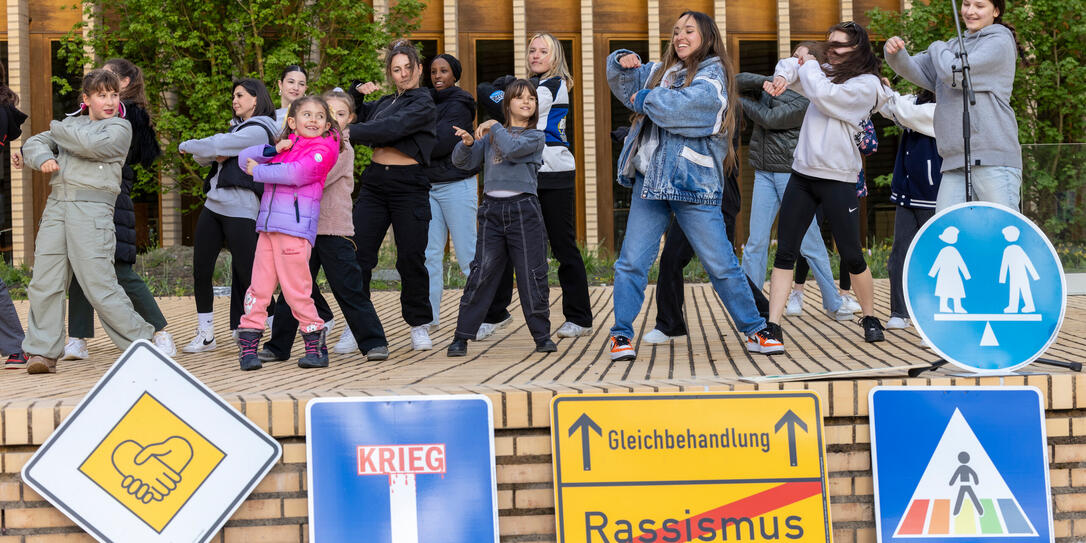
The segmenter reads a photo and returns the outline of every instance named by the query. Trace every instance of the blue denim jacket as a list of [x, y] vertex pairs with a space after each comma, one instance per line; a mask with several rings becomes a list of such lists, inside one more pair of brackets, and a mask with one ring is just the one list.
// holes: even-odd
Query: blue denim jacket
[[640, 172], [636, 171], [633, 162], [647, 118], [659, 128], [659, 145], [645, 174], [641, 199], [670, 200], [720, 206], [723, 192], [723, 163], [728, 151], [728, 133], [722, 129], [723, 116], [728, 104], [724, 67], [717, 56], [701, 61], [690, 87], [682, 88], [687, 74], [683, 68], [676, 72], [669, 88], [645, 88], [653, 72], [661, 67], [659, 63], [647, 63], [636, 69], [623, 69], [617, 59], [632, 51], [618, 50], [609, 55], [607, 62], [608, 83], [614, 95], [635, 113], [646, 115], [632, 126], [625, 140], [618, 164], [618, 183], [631, 188]]

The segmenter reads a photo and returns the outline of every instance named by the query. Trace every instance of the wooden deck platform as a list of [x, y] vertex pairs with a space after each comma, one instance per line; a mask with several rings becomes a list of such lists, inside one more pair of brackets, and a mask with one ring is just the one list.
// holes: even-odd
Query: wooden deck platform
[[[807, 288], [803, 316], [785, 318], [786, 353], [774, 356], [746, 353], [743, 341], [709, 284], [687, 285], [686, 316], [691, 335], [657, 347], [636, 341], [637, 359], [631, 362], [611, 362], [606, 338], [613, 319], [611, 287], [590, 288], [596, 327], [591, 337], [558, 340], [558, 353], [536, 354], [517, 305], [513, 307], [514, 323], [485, 342], [471, 342], [466, 358], [447, 358], [444, 350], [452, 339], [460, 290], [446, 291], [440, 328], [431, 334], [435, 350], [411, 351], [409, 328], [401, 319], [398, 292], [377, 292], [374, 301], [389, 336], [391, 355], [387, 361], [368, 363], [362, 354], [333, 355], [330, 368], [319, 370], [301, 370], [292, 362], [269, 363], [259, 372], [240, 372], [227, 324], [228, 298], [216, 298], [218, 350], [205, 354], [180, 354], [175, 358], [197, 377], [222, 395], [376, 395], [548, 390], [553, 391], [618, 391], [677, 385], [683, 388], [734, 383], [744, 380], [774, 380], [781, 375], [822, 380], [885, 376], [903, 378], [910, 367], [938, 359], [924, 346], [914, 329], [887, 332], [887, 342], [865, 344], [860, 326], [853, 322], [834, 322], [823, 313], [817, 288]], [[0, 371], [0, 405], [14, 400], [76, 400], [84, 395], [121, 353], [98, 327], [96, 337], [89, 342], [91, 360], [60, 362], [57, 375], [32, 376], [20, 371]], [[1060, 337], [1044, 356], [1058, 361], [1083, 361], [1086, 346], [1086, 297], [1071, 297]], [[196, 326], [192, 298], [161, 298], [159, 302], [170, 323], [168, 327], [179, 347], [190, 339]], [[639, 337], [654, 327], [654, 286], [649, 285], [645, 307], [635, 324]], [[876, 312], [883, 321], [888, 317], [888, 281], [876, 280]], [[552, 328], [561, 324], [561, 290], [551, 289]], [[1051, 366], [1033, 365], [1025, 369], [1046, 374], [1065, 371]], [[337, 325], [328, 343], [338, 339], [343, 323], [337, 312]], [[28, 302], [15, 303], [24, 323]], [[951, 366], [936, 372], [944, 376], [958, 372]], [[295, 343], [294, 358], [301, 356], [301, 341]]]

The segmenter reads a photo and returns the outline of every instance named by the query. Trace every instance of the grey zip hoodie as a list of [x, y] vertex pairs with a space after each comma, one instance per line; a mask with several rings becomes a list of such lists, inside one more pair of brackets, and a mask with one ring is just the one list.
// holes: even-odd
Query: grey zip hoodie
[[[231, 121], [231, 129], [227, 132], [200, 139], [187, 140], [179, 145], [179, 150], [192, 154], [196, 162], [202, 166], [207, 166], [219, 156], [230, 157], [238, 156], [242, 150], [255, 145], [268, 144], [268, 132], [254, 123], [258, 123], [268, 128], [273, 135], [278, 135], [280, 131], [275, 119], [267, 116], [255, 116], [245, 122]], [[256, 220], [259, 209], [259, 200], [253, 191], [238, 187], [218, 187], [218, 173], [211, 180], [211, 190], [206, 194], [205, 207], [211, 211], [224, 216]], [[247, 121], [249, 125], [241, 128]]]
[[[974, 33], [966, 33], [963, 37], [971, 68], [971, 75], [977, 104], [970, 107], [971, 127], [971, 154], [974, 165], [1022, 167], [1021, 152], [1015, 115], [1009, 103], [1012, 91], [1017, 59], [1017, 50], [1011, 31], [1001, 24], [992, 24]], [[959, 50], [956, 37], [949, 43], [941, 41], [932, 42], [927, 51], [911, 56], [905, 51], [886, 56], [887, 63], [900, 75], [911, 82], [936, 93], [937, 101], [934, 119], [935, 136], [939, 155], [943, 158], [942, 171], [961, 169], [965, 164], [962, 118], [963, 96], [960, 82], [955, 88], [950, 85], [960, 80], [960, 75], [953, 72], [952, 67], [961, 63], [954, 55]]]
[[543, 152], [545, 144], [545, 134], [540, 130], [516, 127], [508, 128], [496, 123], [482, 139], [475, 140], [473, 145], [467, 146], [462, 142], [458, 143], [452, 152], [452, 164], [461, 169], [472, 170], [484, 167], [484, 192], [499, 191], [511, 191], [537, 195], [537, 175], [543, 161]]

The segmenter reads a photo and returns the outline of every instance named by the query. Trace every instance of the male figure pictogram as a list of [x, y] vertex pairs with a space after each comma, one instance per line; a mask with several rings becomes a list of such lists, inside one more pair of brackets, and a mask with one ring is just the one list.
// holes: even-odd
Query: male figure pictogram
[[949, 483], [950, 486], [954, 486], [956, 480], [960, 480], [958, 494], [955, 503], [953, 514], [958, 516], [966, 493], [973, 503], [978, 515], [983, 515], [984, 510], [971, 485], [974, 484], [979, 484], [979, 478], [975, 471], [967, 465], [970, 459], [967, 452], [963, 451], [958, 454], [958, 459], [961, 464], [955, 471]]
[[1020, 231], [1016, 226], [1007, 226], [1002, 231], [1004, 237], [1010, 244], [1004, 250], [1000, 271], [999, 280], [1001, 284], [1009, 282], [1009, 302], [1003, 313], [1019, 313], [1019, 300], [1023, 302], [1022, 312], [1029, 313], [1034, 312], [1035, 308], [1031, 291], [1030, 279], [1039, 280], [1040, 276], [1022, 247], [1014, 243], [1019, 239]]

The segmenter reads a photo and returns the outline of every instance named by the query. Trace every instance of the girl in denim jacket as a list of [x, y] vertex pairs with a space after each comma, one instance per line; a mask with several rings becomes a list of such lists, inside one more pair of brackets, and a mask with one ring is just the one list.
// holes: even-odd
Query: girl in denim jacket
[[329, 358], [323, 348], [324, 322], [319, 316], [311, 297], [312, 281], [309, 271], [309, 260], [318, 229], [320, 203], [327, 174], [337, 161], [342, 142], [340, 131], [325, 101], [321, 97], [307, 96], [292, 102], [286, 118], [287, 128], [277, 145], [260, 145], [247, 148], [239, 154], [239, 161], [256, 182], [267, 184], [262, 196], [256, 226], [259, 233], [250, 286], [244, 299], [245, 311], [238, 330], [241, 370], [254, 370], [262, 367], [257, 352], [267, 316], [267, 309], [277, 283], [299, 323], [305, 345], [305, 355], [298, 362], [299, 368], [327, 367]]
[[689, 10], [680, 15], [674, 27], [672, 39], [661, 63], [642, 64], [637, 55], [625, 50], [614, 51], [607, 59], [608, 82], [613, 93], [636, 114], [618, 162], [618, 183], [634, 189], [626, 236], [615, 268], [614, 291], [615, 323], [610, 333], [611, 360], [632, 360], [637, 356], [632, 345], [633, 321], [641, 310], [648, 271], [658, 252], [660, 237], [667, 228], [672, 212], [709, 274], [715, 290], [742, 333], [747, 334], [747, 349], [753, 352], [781, 352], [784, 347], [764, 334], [766, 322], [758, 313], [745, 276], [727, 238], [721, 207], [725, 172], [734, 167], [736, 158], [727, 127], [733, 127], [738, 102], [733, 69], [715, 22], [707, 15]]

